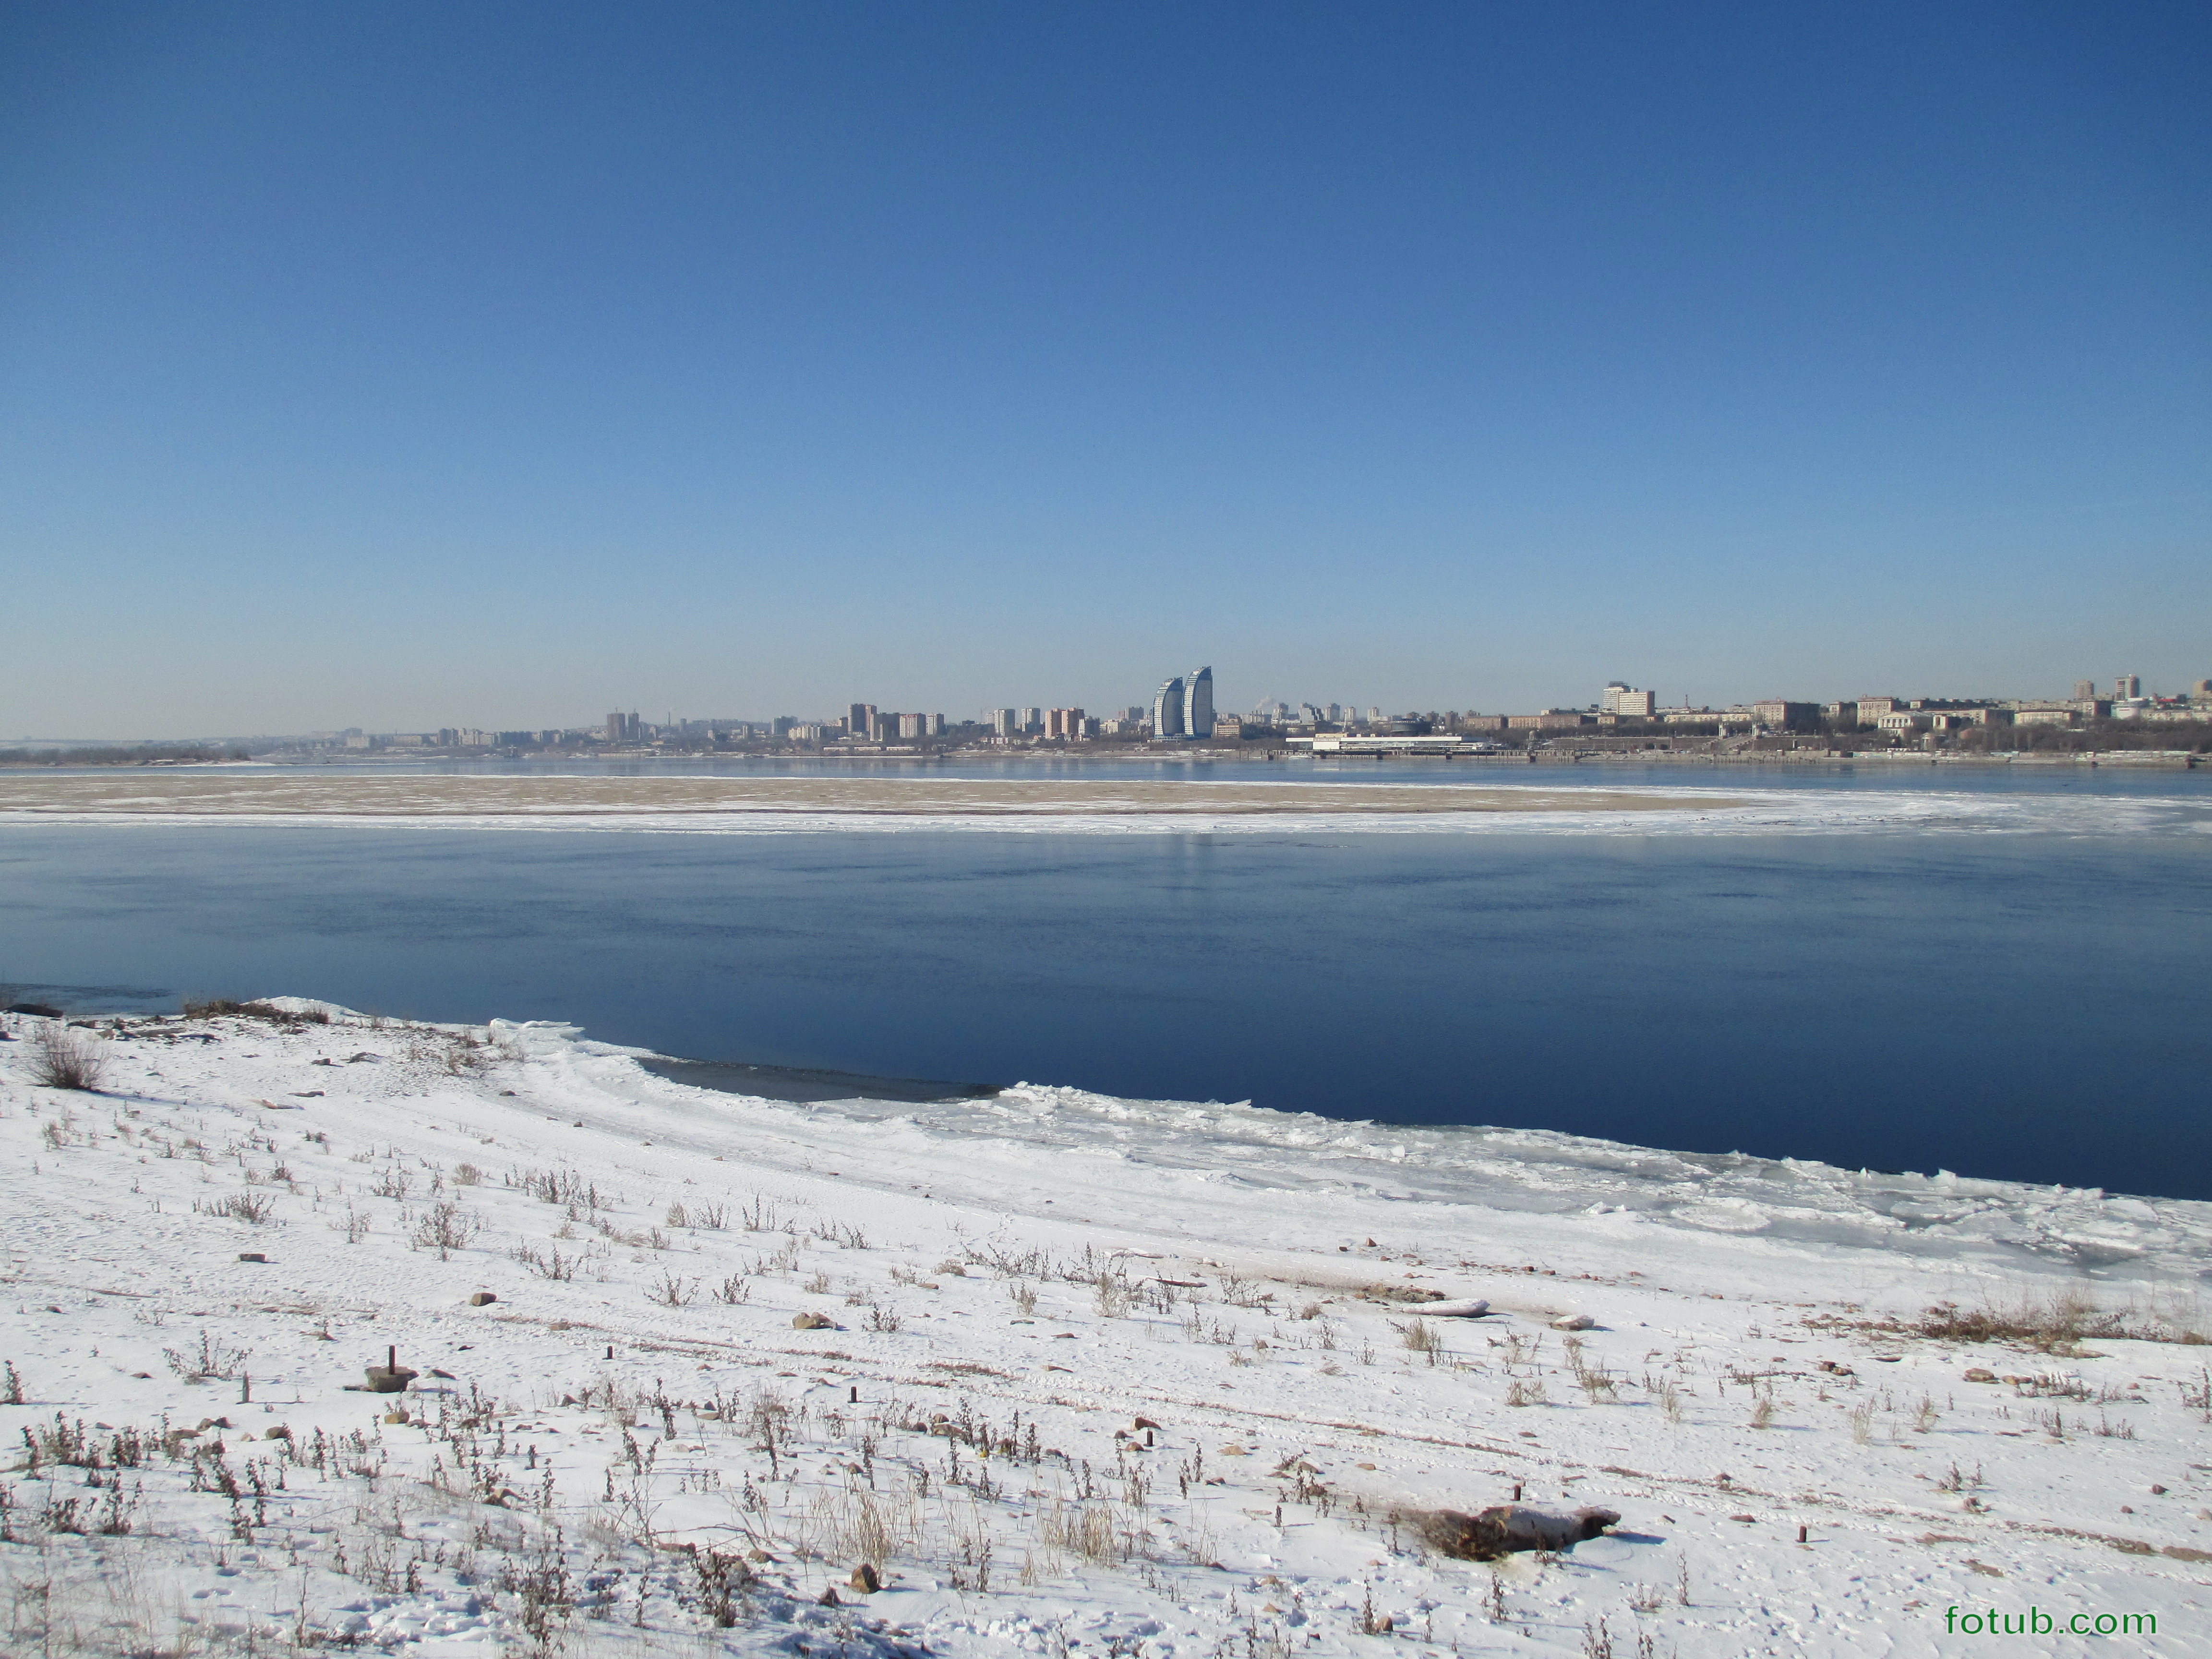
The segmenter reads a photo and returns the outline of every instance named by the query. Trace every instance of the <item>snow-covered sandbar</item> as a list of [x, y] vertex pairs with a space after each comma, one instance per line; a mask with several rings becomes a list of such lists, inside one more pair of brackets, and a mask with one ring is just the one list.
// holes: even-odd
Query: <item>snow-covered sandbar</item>
[[1602, 836], [2033, 834], [2200, 836], [2212, 829], [2212, 811], [2194, 795], [2116, 796], [1933, 789], [1638, 787], [1461, 781], [1370, 781], [884, 776], [392, 773], [375, 775], [279, 768], [257, 771], [0, 775], [0, 827], [201, 826], [757, 835], [943, 831], [1078, 835], [1328, 833]]
[[[1954, 1651], [1963, 1619], [2154, 1617], [2162, 1650], [2201, 1650], [2212, 1553], [2204, 1348], [2192, 1345], [2212, 1206], [1662, 1152], [1507, 1131], [1415, 1131], [1024, 1085], [983, 1102], [787, 1105], [687, 1088], [564, 1026], [404, 1026], [289, 1002], [328, 1023], [231, 1015], [67, 1031], [105, 1066], [98, 1094], [32, 1081], [49, 1021], [11, 1015], [0, 1051], [0, 1240], [12, 1291], [0, 1340], [22, 1401], [2, 1407], [15, 1651], [37, 1613], [87, 1652], [263, 1650], [296, 1633], [418, 1653], [786, 1651], [1190, 1655], [1420, 1650], [1714, 1654]], [[1618, 1525], [1558, 1556], [1454, 1560], [1422, 1543], [1417, 1513], [1511, 1503], [1616, 1510]], [[389, 1353], [414, 1375], [403, 1394], [351, 1393]], [[1486, 1317], [1423, 1317], [1430, 1298], [1489, 1303]], [[2032, 1650], [2076, 1651], [2064, 1624]]]

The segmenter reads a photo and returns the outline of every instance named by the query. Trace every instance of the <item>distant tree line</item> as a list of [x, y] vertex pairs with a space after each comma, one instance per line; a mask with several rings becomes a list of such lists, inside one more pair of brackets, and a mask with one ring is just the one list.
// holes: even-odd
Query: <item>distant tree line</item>
[[2062, 753], [2145, 750], [2212, 753], [2212, 721], [2166, 722], [2106, 720], [2092, 721], [2079, 727], [2021, 726], [1976, 728], [1958, 735], [1960, 749], [2008, 752], [2047, 752]]
[[0, 750], [0, 765], [40, 767], [104, 765], [143, 765], [164, 763], [242, 761], [251, 758], [244, 747], [198, 744], [137, 744]]

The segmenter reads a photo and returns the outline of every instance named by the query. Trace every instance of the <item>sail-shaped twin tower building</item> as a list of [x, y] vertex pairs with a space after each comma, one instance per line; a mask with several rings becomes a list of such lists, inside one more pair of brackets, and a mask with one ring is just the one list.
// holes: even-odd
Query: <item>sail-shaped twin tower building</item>
[[1210, 739], [1213, 734], [1214, 712], [1212, 673], [1210, 665], [1166, 680], [1155, 697], [1152, 713], [1152, 732], [1155, 738]]

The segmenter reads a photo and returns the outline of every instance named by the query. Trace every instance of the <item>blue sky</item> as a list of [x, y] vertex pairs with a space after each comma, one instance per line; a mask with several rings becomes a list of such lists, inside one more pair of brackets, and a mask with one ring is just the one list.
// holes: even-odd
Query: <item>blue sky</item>
[[617, 705], [695, 714], [1140, 701], [1168, 672], [1211, 661], [1228, 708], [1268, 696], [1496, 710], [1589, 701], [1611, 677], [1706, 702], [1773, 695], [2043, 693], [2130, 671], [2168, 690], [2210, 674], [2212, 16], [2199, 5], [14, 5], [0, 19], [0, 555], [12, 625], [0, 670], [0, 734], [102, 735], [583, 722]]

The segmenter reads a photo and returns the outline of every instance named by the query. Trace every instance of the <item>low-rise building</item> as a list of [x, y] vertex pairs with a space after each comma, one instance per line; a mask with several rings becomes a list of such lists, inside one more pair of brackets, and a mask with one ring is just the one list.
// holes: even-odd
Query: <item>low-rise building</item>
[[2140, 699], [2127, 703], [2112, 705], [2112, 717], [2142, 723], [2186, 723], [2204, 720], [2212, 712], [2212, 708], [2180, 699]]
[[1988, 711], [1948, 711], [1928, 708], [1903, 708], [1881, 715], [1875, 723], [1880, 730], [1892, 733], [1941, 732], [1964, 730], [1983, 722], [1972, 718], [1972, 714]]
[[1774, 698], [1759, 701], [1752, 705], [1752, 712], [1760, 723], [1774, 729], [1792, 732], [1811, 731], [1818, 726], [1820, 711], [1818, 706], [1811, 702]]
[[1656, 716], [1662, 723], [1672, 725], [1700, 725], [1749, 726], [1758, 722], [1759, 718], [1751, 709], [1737, 708], [1717, 710], [1710, 708], [1693, 709], [1684, 708], [1661, 709]]

